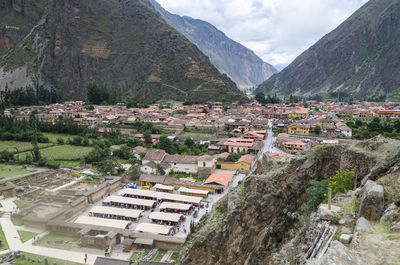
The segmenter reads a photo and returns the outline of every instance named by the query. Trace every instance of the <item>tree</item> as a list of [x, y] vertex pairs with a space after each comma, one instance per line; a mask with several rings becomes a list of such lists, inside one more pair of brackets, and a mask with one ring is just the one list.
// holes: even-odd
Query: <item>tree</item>
[[203, 108], [202, 113], [208, 114], [208, 110], [205, 108]]
[[159, 164], [157, 164], [156, 169], [157, 174], [160, 175], [165, 175], [166, 173], [162, 166]]
[[317, 125], [314, 130], [314, 132], [316, 135], [320, 135], [321, 133], [321, 127], [318, 125]]
[[195, 143], [193, 139], [189, 137], [185, 139], [184, 145], [185, 145], [189, 148], [191, 148]]
[[142, 135], [144, 136], [145, 144], [147, 145], [151, 145], [152, 143], [152, 137], [150, 132], [148, 131], [147, 131]]
[[60, 145], [64, 145], [64, 139], [60, 138], [57, 138], [57, 143]]
[[138, 180], [140, 178], [141, 174], [141, 172], [137, 166], [132, 166], [127, 173], [131, 180], [134, 181]]
[[164, 150], [168, 153], [170, 154], [174, 154], [176, 153], [176, 149], [172, 141], [167, 136], [163, 135], [164, 136], [161, 136], [158, 143], [157, 144], [157, 148]]
[[266, 100], [265, 98], [265, 94], [261, 92], [260, 92], [256, 94], [255, 99], [261, 104], [265, 104]]
[[33, 139], [31, 143], [32, 143], [33, 147], [32, 154], [33, 162], [39, 162], [42, 158], [40, 150], [37, 143], [37, 139], [36, 134], [35, 134]]

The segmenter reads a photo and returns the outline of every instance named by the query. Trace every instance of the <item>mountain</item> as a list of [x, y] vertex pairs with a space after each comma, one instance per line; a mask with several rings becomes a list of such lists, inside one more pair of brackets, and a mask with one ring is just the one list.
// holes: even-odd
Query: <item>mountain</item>
[[219, 72], [198, 48], [164, 21], [161, 16], [147, 0], [0, 0], [0, 90], [32, 86], [55, 87], [64, 94], [72, 98], [85, 98], [88, 85], [93, 83], [106, 88], [122, 99], [128, 97], [147, 102], [163, 99], [168, 99], [204, 102], [208, 100], [228, 101], [245, 98], [231, 79], [226, 75]]
[[256, 55], [249, 49], [229, 38], [222, 32], [209, 23], [204, 21], [185, 16], [184, 17], [170, 13], [163, 8], [154, 0], [150, 0], [154, 7], [161, 14], [165, 21], [185, 36], [201, 50], [222, 73], [227, 73], [238, 86], [242, 88], [248, 88], [257, 86], [278, 71], [271, 65], [266, 63]]
[[370, 0], [338, 27], [324, 37], [294, 60], [289, 66], [260, 85], [255, 92], [259, 92], [300, 95], [305, 96], [312, 96], [317, 94], [327, 97], [335, 98], [339, 97], [344, 98], [371, 99], [398, 98], [400, 94], [400, 63], [399, 59], [400, 53], [400, 0]]

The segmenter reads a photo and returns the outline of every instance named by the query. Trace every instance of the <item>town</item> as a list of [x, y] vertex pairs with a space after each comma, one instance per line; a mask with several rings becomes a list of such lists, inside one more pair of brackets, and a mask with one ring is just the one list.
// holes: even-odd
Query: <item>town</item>
[[[224, 195], [237, 186], [251, 174], [257, 174], [258, 162], [267, 159], [279, 162], [307, 153], [312, 147], [320, 145], [332, 145], [349, 141], [353, 138], [371, 137], [386, 131], [394, 137], [399, 128], [400, 104], [389, 102], [378, 104], [370, 102], [356, 102], [351, 104], [311, 101], [260, 105], [257, 101], [242, 105], [217, 102], [207, 104], [185, 105], [181, 103], [155, 104], [138, 108], [120, 104], [109, 106], [89, 105], [81, 101], [66, 102], [57, 104], [6, 109], [3, 114], [2, 123], [36, 123], [35, 138], [22, 138], [22, 133], [13, 126], [14, 134], [7, 131], [5, 125], [0, 132], [0, 149], [2, 162], [0, 166], [2, 205], [2, 253], [7, 253], [11, 250], [20, 250], [46, 257], [48, 264], [50, 259], [62, 260], [67, 255], [69, 261], [79, 263], [102, 264], [104, 257], [132, 262], [149, 261], [174, 262], [180, 249], [195, 230], [202, 217], [210, 212]], [[68, 130], [61, 125], [71, 123]], [[365, 131], [373, 135], [365, 136]], [[29, 257], [22, 253], [23, 259]]]

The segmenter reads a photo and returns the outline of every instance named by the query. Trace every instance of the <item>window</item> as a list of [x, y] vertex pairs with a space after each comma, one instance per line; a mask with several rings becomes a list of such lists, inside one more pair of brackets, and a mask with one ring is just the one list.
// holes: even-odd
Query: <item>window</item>
[[203, 162], [203, 167], [205, 167], [206, 166], [206, 162]]

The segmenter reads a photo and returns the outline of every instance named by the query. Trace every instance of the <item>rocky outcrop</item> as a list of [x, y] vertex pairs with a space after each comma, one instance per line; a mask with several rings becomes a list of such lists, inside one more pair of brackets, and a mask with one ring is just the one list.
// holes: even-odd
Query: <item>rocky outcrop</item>
[[333, 98], [359, 98], [382, 99], [389, 97], [398, 101], [400, 77], [398, 73], [400, 69], [400, 64], [397, 59], [400, 53], [400, 48], [398, 44], [400, 37], [400, 32], [396, 29], [400, 28], [400, 2], [396, 0], [370, 0], [343, 23], [312, 46], [295, 59], [292, 63], [279, 73], [273, 76], [257, 88], [256, 92], [291, 94], [306, 96], [313, 96], [318, 95]]
[[322, 258], [308, 261], [306, 264], [309, 265], [326, 265], [330, 264], [351, 265], [363, 265], [367, 264], [359, 257], [348, 248], [338, 241], [333, 241], [330, 246], [326, 253]]
[[[7, 4], [0, 5], [0, 26], [5, 24], [11, 26], [2, 36], [0, 27], [0, 52], [9, 51], [6, 55], [0, 58], [0, 68], [7, 72], [5, 76], [9, 77], [14, 70], [25, 66], [29, 67], [27, 78], [51, 88], [56, 87], [66, 95], [81, 99], [86, 99], [88, 85], [93, 83], [106, 88], [117, 98], [124, 99], [129, 98], [148, 102], [163, 99], [171, 99], [183, 101], [200, 102], [211, 100], [222, 101], [247, 100], [234, 83], [225, 74], [221, 74], [198, 48], [177, 31], [167, 24], [151, 5], [148, 0], [123, 1], [115, 0], [62, 0], [48, 1], [44, 0], [32, 1], [13, 0], [11, 7]], [[8, 88], [13, 90], [14, 82], [8, 82]], [[11, 45], [17, 49], [9, 49]]]
[[393, 203], [387, 207], [382, 216], [380, 219], [380, 222], [383, 223], [392, 223], [396, 221], [400, 220], [400, 208]]
[[240, 44], [232, 40], [212, 25], [205, 21], [185, 16], [184, 17], [172, 14], [167, 11], [158, 4], [155, 0], [151, 0], [152, 4], [165, 20], [169, 24], [176, 29], [186, 37], [193, 43], [197, 45], [202, 52], [209, 57], [212, 63], [223, 73], [227, 73], [238, 86], [242, 88], [249, 88], [257, 86], [278, 71], [271, 65], [264, 62], [252, 51]]
[[[251, 176], [246, 179], [243, 184], [243, 195], [234, 208], [229, 211], [224, 210], [228, 207], [226, 202], [213, 211], [208, 221], [206, 219], [200, 230], [195, 232], [195, 237], [189, 241], [190, 247], [183, 249], [181, 264], [193, 264], [200, 265], [213, 264], [220, 265], [267, 264], [272, 261], [271, 252], [276, 251], [296, 233], [294, 225], [298, 220], [297, 212], [306, 199], [305, 191], [311, 179], [320, 180], [334, 175], [336, 171], [356, 168], [356, 175], [359, 180], [370, 171], [376, 162], [375, 158], [366, 152], [359, 151], [345, 145], [333, 145], [315, 149], [307, 156], [293, 158], [289, 164], [265, 175]], [[302, 251], [307, 251], [307, 245], [300, 250], [298, 246], [293, 257], [301, 256]], [[293, 264], [289, 257], [280, 260], [289, 260], [287, 264]], [[310, 245], [314, 238], [310, 237]]]
[[383, 186], [377, 184], [374, 181], [368, 180], [362, 189], [362, 194], [360, 200], [360, 206], [359, 215], [364, 217], [370, 220], [379, 220], [384, 212], [384, 191]]

